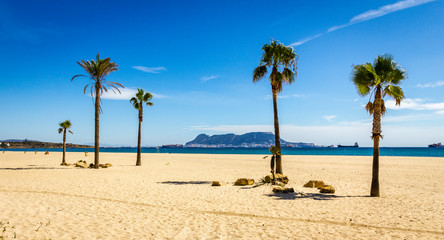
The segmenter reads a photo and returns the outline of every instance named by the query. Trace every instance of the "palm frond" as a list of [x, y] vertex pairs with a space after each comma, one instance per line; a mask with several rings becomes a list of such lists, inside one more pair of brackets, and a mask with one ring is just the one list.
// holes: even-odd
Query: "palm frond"
[[294, 76], [296, 75], [289, 69], [290, 68], [285, 67], [282, 72], [283, 80], [285, 82], [289, 84], [292, 84], [295, 80]]
[[80, 77], [87, 77], [85, 75], [79, 74], [74, 76], [73, 76], [71, 80], [72, 82], [75, 78]]
[[370, 115], [372, 115], [374, 111], [374, 105], [370, 100], [365, 107], [365, 108]]
[[367, 71], [367, 72], [373, 76], [374, 85], [379, 85], [381, 82], [381, 78], [377, 73], [376, 71], [370, 63], [368, 63], [364, 64], [365, 71], [366, 69]]
[[[101, 107], [101, 101], [100, 97], [104, 92], [108, 92], [110, 90], [115, 93], [120, 92], [119, 88], [125, 88], [122, 84], [115, 82], [105, 80], [106, 76], [110, 73], [118, 70], [118, 65], [113, 62], [112, 63], [110, 58], [101, 59], [98, 52], [95, 60], [81, 60], [77, 62], [88, 74], [92, 82], [88, 83], [84, 88], [84, 93], [86, 93], [87, 88], [90, 87], [90, 92], [92, 99], [93, 104], [95, 104], [95, 98], [98, 94], [100, 112], [102, 112]], [[71, 81], [76, 78], [81, 76], [85, 77], [87, 76], [79, 74], [74, 76]]]
[[69, 120], [65, 120], [64, 122], [59, 123], [59, 126], [64, 129], [69, 129], [71, 126], [72, 125], [70, 121]]
[[143, 101], [146, 102], [150, 101], [153, 97], [154, 96], [150, 93], [148, 92], [147, 91], [143, 97]]
[[389, 85], [384, 89], [384, 95], [387, 95], [395, 99], [396, 104], [394, 105], [400, 105], [401, 102], [404, 98], [404, 93], [400, 87], [399, 86]]
[[59, 128], [58, 131], [59, 134], [63, 132], [64, 129], [63, 128]]
[[267, 72], [267, 66], [265, 65], [261, 65], [254, 69], [253, 76], [253, 82], [255, 83], [257, 82], [264, 77]]
[[136, 97], [132, 97], [130, 100], [130, 101], [135, 109], [139, 110], [140, 107], [138, 99]]
[[367, 95], [370, 91], [371, 87], [374, 86], [375, 82], [374, 81], [373, 74], [369, 73], [366, 68], [365, 65], [355, 65], [354, 67], [353, 65], [352, 80], [355, 85], [359, 95], [363, 96]]

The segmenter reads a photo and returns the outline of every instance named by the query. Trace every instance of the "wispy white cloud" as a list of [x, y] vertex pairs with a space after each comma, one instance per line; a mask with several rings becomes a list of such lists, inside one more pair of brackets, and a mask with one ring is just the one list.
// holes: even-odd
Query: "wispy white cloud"
[[334, 119], [338, 116], [332, 115], [325, 115], [322, 117], [328, 121], [333, 121], [333, 119]]
[[402, 0], [392, 4], [385, 5], [377, 9], [367, 11], [358, 15], [354, 16], [350, 21], [350, 23], [356, 23], [370, 20], [376, 18], [398, 11], [416, 6], [435, 1], [436, 0]]
[[318, 34], [311, 37], [306, 38], [297, 42], [291, 44], [288, 46], [298, 46], [310, 41], [323, 35], [352, 25], [358, 23], [381, 17], [385, 15], [405, 9], [432, 2], [437, 0], [402, 0], [392, 4], [385, 5], [377, 9], [372, 9], [357, 15], [351, 18], [348, 23], [340, 25], [333, 26], [328, 28], [327, 32]]
[[157, 67], [153, 67], [137, 66], [132, 66], [132, 68], [145, 72], [150, 73], [160, 73], [160, 71], [164, 71], [168, 70], [166, 68], [161, 66]]
[[425, 99], [421, 99], [419, 98], [413, 99], [407, 98], [402, 101], [400, 106], [396, 106], [394, 100], [389, 100], [385, 101], [386, 108], [391, 109], [399, 110], [400, 109], [421, 110], [437, 111], [437, 113], [441, 111], [444, 111], [444, 102], [432, 103], [428, 103]]
[[212, 75], [210, 76], [203, 76], [201, 79], [202, 82], [206, 82], [210, 80], [215, 79], [219, 77], [219, 75]]
[[303, 44], [307, 42], [317, 38], [323, 35], [325, 33], [319, 33], [321, 34], [317, 34], [313, 36], [303, 39], [297, 42], [295, 42], [289, 45], [291, 47], [295, 47]]
[[[102, 99], [115, 100], [128, 100], [135, 96], [136, 92], [137, 94], [137, 89], [131, 88], [122, 88], [124, 89], [120, 89], [120, 94], [117, 92], [115, 93], [111, 91], [105, 92], [101, 97]], [[154, 99], [168, 98], [167, 97], [167, 96], [161, 94], [153, 93], [152, 92], [153, 98]]]
[[328, 28], [327, 33], [328, 33], [344, 28], [349, 26], [353, 24], [349, 23], [346, 23], [348, 24], [339, 25]]
[[168, 96], [160, 94], [154, 93], [152, 93], [153, 97], [153, 99], [157, 99], [168, 98]]
[[417, 87], [422, 88], [432, 88], [444, 86], [444, 81], [438, 81], [434, 83], [418, 84], [417, 83]]
[[137, 93], [137, 90], [135, 89], [127, 88], [124, 88], [120, 89], [120, 94], [117, 92], [115, 93], [112, 91], [105, 92], [101, 97], [102, 99], [117, 100], [128, 100], [132, 97]]

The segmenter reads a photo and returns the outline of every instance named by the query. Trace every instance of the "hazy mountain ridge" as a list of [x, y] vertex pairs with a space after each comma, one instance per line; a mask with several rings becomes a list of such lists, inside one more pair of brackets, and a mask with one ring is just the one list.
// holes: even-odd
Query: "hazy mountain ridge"
[[[206, 134], [202, 134], [198, 135], [195, 139], [185, 144], [185, 147], [215, 148], [232, 147], [259, 148], [267, 148], [274, 144], [274, 134], [269, 132], [253, 132], [240, 135], [236, 135], [231, 133], [227, 134], [216, 135], [210, 136]], [[309, 143], [297, 142], [299, 143], [288, 142], [282, 139], [281, 140], [281, 147], [304, 148], [308, 148], [317, 147], [314, 143]]]
[[[64, 147], [62, 143], [58, 143], [44, 142], [33, 140], [26, 140], [13, 139], [9, 140], [0, 140], [1, 144], [0, 143], [0, 148], [60, 148]], [[94, 146], [86, 145], [74, 144], [70, 143], [66, 143], [66, 148], [91, 148]]]

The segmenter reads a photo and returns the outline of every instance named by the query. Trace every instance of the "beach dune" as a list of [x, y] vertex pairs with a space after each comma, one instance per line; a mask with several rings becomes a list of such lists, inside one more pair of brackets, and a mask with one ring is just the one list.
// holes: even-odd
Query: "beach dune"
[[[232, 185], [237, 178], [252, 178], [257, 181], [269, 173], [269, 161], [262, 159], [263, 155], [157, 154], [142, 154], [143, 167], [134, 166], [136, 153], [101, 153], [101, 163], [109, 162], [114, 166], [107, 169], [83, 169], [60, 165], [62, 152], [51, 152], [48, 156], [43, 153], [0, 152], [0, 220], [6, 230], [3, 234], [6, 238], [29, 239], [377, 239], [381, 238], [410, 239], [444, 239], [444, 192], [442, 186], [444, 179], [444, 159], [419, 157], [381, 157], [380, 164], [381, 198], [369, 198], [371, 178], [371, 156], [283, 156], [283, 170], [290, 180], [288, 186], [294, 188], [296, 193], [274, 194], [270, 185], [238, 187]], [[320, 194], [316, 189], [301, 188], [308, 180], [322, 180], [336, 189], [336, 194]], [[85, 160], [89, 163], [93, 163], [93, 154], [85, 158], [83, 153], [67, 152], [67, 163]], [[228, 182], [227, 186], [211, 187], [212, 180]]]

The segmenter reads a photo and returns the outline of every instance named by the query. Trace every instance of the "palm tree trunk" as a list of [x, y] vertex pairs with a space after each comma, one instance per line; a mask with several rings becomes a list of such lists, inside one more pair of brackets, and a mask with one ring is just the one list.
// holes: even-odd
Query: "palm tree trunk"
[[380, 197], [379, 184], [379, 143], [381, 135], [381, 87], [378, 85], [375, 94], [373, 120], [372, 137], [374, 142], [373, 153], [372, 175], [372, 179], [370, 195], [373, 197]]
[[100, 86], [97, 86], [96, 84], [95, 108], [95, 136], [94, 149], [95, 153], [94, 164], [94, 168], [98, 169], [99, 167], [99, 124], [100, 104]]
[[139, 111], [139, 120], [138, 137], [138, 142], [137, 153], [137, 157], [136, 166], [141, 166], [141, 129], [142, 117], [142, 113], [140, 109]]
[[[272, 91], [273, 99], [274, 123], [275, 137], [275, 145], [279, 150], [279, 154], [281, 151], [280, 139], [279, 124], [278, 118], [277, 101], [277, 92], [273, 87]], [[276, 157], [276, 173], [278, 173], [283, 174], [282, 167], [282, 162], [281, 155], [277, 154]]]
[[63, 138], [63, 151], [62, 164], [65, 164], [66, 161], [65, 160], [66, 144], [66, 129], [64, 129]]

